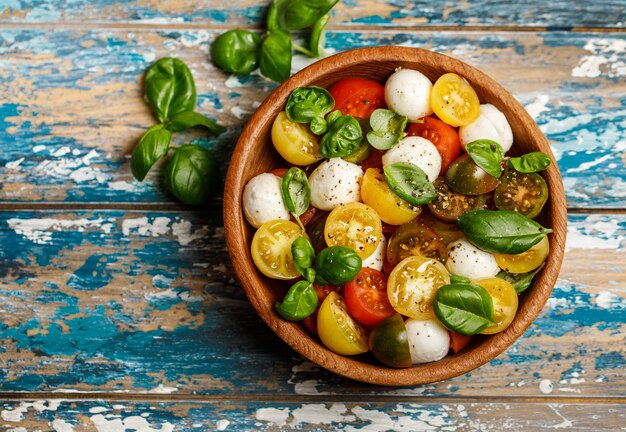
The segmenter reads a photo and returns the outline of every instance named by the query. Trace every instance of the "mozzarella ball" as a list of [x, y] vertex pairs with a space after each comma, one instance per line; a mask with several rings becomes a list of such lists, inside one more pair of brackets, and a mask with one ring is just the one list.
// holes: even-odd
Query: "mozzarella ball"
[[488, 139], [499, 143], [505, 153], [511, 148], [513, 141], [513, 134], [510, 126], [504, 114], [497, 108], [490, 104], [480, 104], [480, 113], [477, 119], [473, 122], [466, 126], [460, 127], [459, 132], [460, 139], [463, 146], [471, 142], [481, 139]]
[[446, 356], [449, 350], [450, 338], [448, 330], [436, 320], [418, 320], [410, 317], [405, 323], [411, 358], [413, 364], [425, 363], [439, 360]]
[[449, 244], [446, 266], [449, 272], [455, 275], [466, 277], [471, 280], [481, 278], [492, 277], [498, 274], [500, 270], [493, 255], [477, 248], [466, 240], [462, 239]]
[[387, 247], [386, 249], [387, 242], [386, 238], [383, 236], [376, 249], [371, 255], [362, 261], [362, 267], [366, 267], [374, 269], [381, 271], [383, 267], [383, 264], [386, 253]]
[[426, 174], [431, 183], [437, 178], [440, 172], [442, 164], [442, 158], [436, 147], [428, 140], [424, 138], [415, 136], [407, 136], [396, 145], [386, 152], [382, 157], [383, 166], [387, 166], [400, 162], [407, 162], [415, 165], [422, 169]]
[[385, 100], [389, 108], [399, 114], [408, 117], [409, 120], [415, 120], [433, 113], [430, 103], [430, 96], [433, 85], [431, 81], [422, 73], [415, 70], [405, 69], [399, 69], [390, 76], [386, 82], [384, 92]]
[[281, 191], [281, 178], [271, 173], [263, 173], [251, 179], [244, 188], [243, 193], [243, 210], [247, 220], [253, 226], [258, 228], [264, 223], [273, 220], [279, 219], [290, 220], [290, 215], [283, 201]]
[[360, 182], [363, 175], [363, 171], [358, 165], [346, 161], [340, 158], [331, 158], [318, 166], [309, 177], [309, 181], [311, 190], [311, 202], [313, 206], [319, 209], [329, 211], [342, 204], [360, 201]]

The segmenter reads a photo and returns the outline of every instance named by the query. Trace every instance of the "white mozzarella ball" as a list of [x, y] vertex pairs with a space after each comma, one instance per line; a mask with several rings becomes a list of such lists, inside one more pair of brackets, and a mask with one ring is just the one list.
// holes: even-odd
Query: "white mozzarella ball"
[[415, 165], [422, 169], [426, 174], [431, 183], [437, 178], [441, 170], [442, 160], [441, 156], [432, 142], [424, 138], [415, 136], [407, 136], [401, 140], [398, 144], [386, 152], [382, 157], [383, 166], [388, 166], [400, 162], [407, 162]]
[[510, 126], [504, 114], [497, 108], [490, 104], [480, 104], [480, 113], [477, 119], [468, 125], [459, 128], [459, 134], [460, 139], [463, 146], [471, 142], [481, 139], [488, 139], [499, 143], [505, 152], [509, 150], [513, 143], [513, 134]]
[[376, 249], [370, 256], [363, 260], [362, 267], [366, 267], [374, 269], [381, 271], [383, 267], [383, 264], [386, 253], [387, 247], [387, 239], [383, 236]]
[[273, 220], [280, 219], [289, 220], [290, 215], [283, 202], [281, 191], [281, 178], [271, 173], [263, 173], [251, 179], [244, 188], [243, 193], [243, 211], [249, 223], [258, 228], [264, 223]]
[[433, 113], [430, 103], [430, 96], [433, 85], [431, 81], [422, 73], [415, 70], [407, 69], [399, 69], [390, 76], [386, 82], [384, 92], [385, 100], [389, 108], [399, 114], [408, 117], [409, 120], [415, 120]]
[[319, 209], [329, 211], [342, 204], [360, 201], [360, 184], [363, 174], [363, 170], [358, 165], [346, 161], [340, 158], [331, 158], [318, 166], [309, 177], [309, 181], [311, 190], [311, 202], [313, 206]]
[[411, 358], [413, 364], [425, 363], [439, 360], [446, 356], [449, 350], [450, 336], [446, 328], [436, 320], [418, 320], [410, 317], [405, 323]]
[[446, 268], [453, 274], [465, 277], [471, 280], [481, 278], [492, 277], [498, 274], [500, 270], [498, 265], [493, 255], [477, 248], [466, 240], [462, 239], [454, 242], [449, 245], [446, 264]]

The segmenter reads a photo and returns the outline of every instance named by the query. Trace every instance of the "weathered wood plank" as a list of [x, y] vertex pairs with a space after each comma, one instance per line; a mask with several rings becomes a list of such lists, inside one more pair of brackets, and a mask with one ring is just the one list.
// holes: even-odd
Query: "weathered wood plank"
[[7, 431], [46, 430], [61, 432], [70, 432], [87, 430], [110, 431], [133, 430], [144, 432], [154, 432], [223, 430], [236, 431], [264, 430], [275, 431], [312, 431], [333, 430], [356, 431], [456, 431], [460, 430], [501, 431], [529, 431], [560, 430], [588, 432], [621, 430], [626, 416], [623, 406], [617, 403], [533, 403], [454, 402], [436, 403], [425, 401], [421, 403], [371, 402], [304, 403], [292, 402], [214, 402], [210, 403], [192, 402], [161, 402], [155, 403], [124, 401], [74, 401], [53, 398], [52, 400], [0, 401], [0, 423]]
[[[223, 176], [232, 149], [241, 129], [257, 105], [275, 85], [257, 75], [239, 78], [228, 76], [216, 69], [207, 58], [208, 45], [217, 33], [205, 31], [130, 31], [52, 32], [6, 30], [0, 33], [0, 144], [3, 150], [0, 160], [0, 201], [169, 202], [171, 198], [163, 194], [157, 168], [143, 184], [133, 181], [129, 169], [128, 156], [139, 137], [154, 121], [141, 97], [141, 75], [154, 59], [166, 56], [178, 56], [190, 65], [198, 83], [200, 109], [229, 127], [228, 132], [211, 141], [200, 131], [176, 135], [175, 144], [191, 139], [217, 149]], [[428, 48], [457, 57], [483, 70], [500, 82], [525, 104], [550, 139], [562, 170], [570, 207], [623, 207], [626, 203], [626, 52], [625, 40], [618, 35], [567, 33], [473, 33], [445, 32], [434, 34], [425, 32], [407, 33], [377, 31], [373, 32], [338, 32], [329, 34], [329, 53], [362, 46], [399, 44]], [[306, 59], [297, 56], [294, 71], [308, 63]]]
[[[333, 24], [356, 26], [372, 25], [393, 27], [436, 26], [539, 26], [555, 28], [587, 27], [622, 28], [626, 25], [626, 14], [622, 2], [615, 0], [596, 2], [587, 0], [574, 3], [563, 1], [545, 2], [534, 0], [521, 3], [501, 0], [489, 1], [456, 2], [449, 0], [436, 2], [421, 0], [416, 1], [398, 0], [342, 0], [334, 9]], [[188, 23], [210, 25], [259, 25], [263, 22], [269, 0], [239, 0], [226, 3], [217, 1], [174, 0], [166, 2], [155, 0], [144, 0], [139, 2], [99, 0], [95, 1], [81, 0], [64, 1], [52, 0], [14, 0], [0, 4], [0, 22], [19, 23], [74, 22], [79, 19], [81, 23], [118, 23], [179, 24]]]
[[626, 215], [574, 215], [570, 217], [568, 250], [560, 279], [546, 308], [530, 329], [508, 351], [471, 374], [438, 384], [400, 389], [361, 385], [321, 370], [287, 348], [258, 318], [237, 282], [227, 260], [219, 213], [128, 212], [116, 211], [73, 212], [0, 212], [0, 275], [0, 341], [0, 391], [120, 392], [232, 395], [252, 394], [347, 395], [390, 395], [519, 396], [592, 397], [623, 396], [626, 349], [622, 341], [626, 325], [626, 274], [624, 255], [626, 244]]

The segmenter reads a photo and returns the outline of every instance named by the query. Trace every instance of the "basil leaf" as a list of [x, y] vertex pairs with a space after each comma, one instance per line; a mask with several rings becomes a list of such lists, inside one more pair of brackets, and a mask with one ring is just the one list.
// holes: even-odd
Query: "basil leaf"
[[[314, 266], [315, 252], [311, 243], [306, 237], [300, 237], [292, 242], [291, 249], [294, 265], [300, 274], [306, 277], [307, 270], [312, 268]], [[314, 273], [313, 278], [314, 280]]]
[[[330, 124], [334, 123], [338, 118], [342, 116], [342, 114], [340, 110], [334, 110], [327, 115], [326, 118], [327, 123]], [[334, 105], [334, 100], [333, 103]]]
[[518, 157], [513, 157], [508, 160], [508, 165], [513, 167], [517, 171], [523, 173], [532, 173], [544, 170], [551, 164], [551, 160], [549, 156], [542, 152], [532, 152]]
[[226, 32], [218, 36], [211, 45], [211, 57], [215, 64], [222, 69], [227, 72], [235, 74], [247, 74], [258, 68], [261, 45], [261, 39], [259, 35], [248, 30], [234, 29]]
[[180, 60], [173, 58], [163, 58], [159, 60], [148, 69], [145, 76], [145, 95], [156, 116], [161, 123], [164, 123], [176, 114], [187, 111], [193, 111], [196, 103], [196, 90], [193, 78], [187, 66]]
[[543, 239], [547, 233], [552, 233], [551, 229], [545, 228], [533, 220], [515, 211], [501, 210], [494, 211], [488, 210], [475, 210], [464, 213], [458, 220], [457, 226], [472, 244], [485, 251], [493, 253], [514, 254], [522, 253]]
[[318, 297], [316, 292], [311, 283], [307, 281], [300, 281], [293, 284], [285, 296], [282, 303], [277, 302], [275, 306], [278, 313], [286, 319], [294, 321], [299, 321], [313, 314], [318, 304]]
[[285, 109], [287, 117], [292, 121], [300, 123], [310, 123], [311, 131], [317, 135], [324, 133], [327, 129], [327, 122], [323, 117], [331, 111], [335, 103], [333, 97], [326, 89], [314, 85], [309, 87], [300, 87], [293, 90], [290, 94], [287, 100]]
[[450, 278], [451, 284], [455, 284], [460, 283], [467, 284], [471, 283], [471, 280], [468, 278], [462, 276], [451, 274], [450, 273]]
[[336, 119], [333, 123], [331, 123], [326, 134], [324, 134], [320, 142], [319, 149], [321, 155], [326, 158], [339, 157], [344, 157], [353, 153], [359, 146], [362, 140], [362, 131], [359, 122], [353, 116], [342, 115]]
[[465, 146], [467, 152], [475, 164], [494, 177], [499, 178], [502, 172], [501, 167], [504, 156], [504, 152], [500, 144], [494, 141], [486, 139], [481, 139], [469, 143]]
[[370, 125], [372, 129], [367, 135], [367, 141], [375, 148], [381, 150], [388, 150], [394, 146], [401, 140], [404, 135], [404, 130], [408, 121], [408, 118], [386, 109], [376, 109], [372, 114], [370, 118]]
[[321, 285], [330, 284], [339, 286], [351, 281], [356, 277], [362, 266], [362, 260], [354, 250], [350, 248], [342, 246], [332, 246], [324, 249], [317, 255], [315, 262], [316, 278], [316, 282]]
[[439, 288], [433, 301], [433, 308], [436, 316], [446, 328], [464, 335], [474, 335], [479, 333], [487, 327], [494, 324], [494, 307], [492, 298], [484, 288], [473, 284], [461, 283], [456, 284], [445, 285]]
[[284, 174], [281, 185], [282, 198], [287, 209], [297, 218], [305, 212], [309, 208], [311, 191], [307, 176], [301, 168], [293, 167]]
[[135, 178], [142, 182], [151, 168], [159, 159], [167, 154], [171, 139], [171, 132], [163, 128], [163, 125], [159, 124], [152, 127], [144, 133], [139, 142], [134, 149], [131, 158], [131, 170]]
[[212, 152], [199, 146], [188, 144], [177, 149], [166, 167], [165, 180], [166, 186], [174, 196], [184, 203], [189, 204], [200, 204], [206, 201], [216, 193], [219, 182], [219, 177], [217, 164], [214, 156]]
[[277, 30], [287, 30], [285, 29], [281, 29], [280, 24], [278, 18], [278, 11], [276, 6], [276, 2], [273, 2], [269, 7], [267, 16], [266, 21], [266, 26], [268, 31], [271, 32]]
[[546, 263], [544, 263], [535, 270], [530, 272], [518, 274], [512, 274], [505, 271], [502, 271], [496, 275], [497, 277], [507, 281], [512, 284], [518, 294], [523, 292], [530, 287], [533, 279], [536, 274], [542, 270]]
[[383, 169], [386, 181], [390, 189], [397, 195], [409, 203], [415, 205], [425, 204], [431, 202], [437, 195], [434, 185], [429, 181], [427, 176], [422, 169], [413, 164], [404, 162], [399, 162], [387, 166]]
[[322, 16], [328, 13], [339, 0], [277, 0], [273, 3], [276, 5], [278, 21], [281, 29], [292, 30], [299, 30], [313, 26]]
[[209, 130], [214, 135], [220, 134], [227, 129], [223, 126], [218, 124], [202, 114], [192, 111], [185, 111], [174, 116], [165, 124], [165, 128], [172, 132], [179, 132], [191, 127], [202, 126]]
[[287, 79], [291, 75], [292, 52], [292, 42], [289, 34], [283, 31], [277, 30], [269, 33], [262, 43], [260, 59], [259, 61], [261, 74], [277, 82], [281, 82]]
[[325, 14], [315, 22], [311, 33], [310, 44], [310, 49], [314, 56], [320, 58], [324, 54], [324, 50], [326, 42], [326, 35], [325, 30], [330, 18], [330, 14]]

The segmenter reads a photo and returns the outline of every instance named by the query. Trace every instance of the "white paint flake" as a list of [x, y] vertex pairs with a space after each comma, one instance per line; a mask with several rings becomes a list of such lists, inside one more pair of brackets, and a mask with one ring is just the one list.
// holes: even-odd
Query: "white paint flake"
[[279, 427], [285, 426], [290, 415], [289, 408], [259, 408], [255, 414], [255, 418], [259, 421], [270, 423]]
[[45, 150], [46, 148], [46, 146], [44, 145], [37, 145], [32, 148], [33, 153], [37, 153]]
[[598, 158], [592, 161], [582, 163], [577, 167], [568, 169], [565, 173], [574, 173], [587, 171], [591, 168], [599, 165], [606, 161], [610, 160], [614, 158], [614, 154], [609, 154]]
[[231, 108], [231, 112], [236, 118], [240, 120], [251, 113], [251, 111], [245, 110], [238, 106], [234, 106], [236, 107]]
[[142, 183], [136, 181], [132, 182], [120, 181], [114, 181], [107, 184], [108, 189], [117, 191], [132, 192], [138, 192], [144, 190], [145, 188]]
[[597, 306], [603, 309], [622, 308], [626, 306], [624, 300], [620, 297], [616, 295], [609, 291], [601, 291], [596, 298], [596, 302]]
[[230, 423], [231, 422], [225, 419], [221, 419], [216, 422], [216, 430], [221, 431], [222, 431], [226, 430]]
[[108, 411], [108, 408], [103, 406], [99, 406], [97, 407], [93, 407], [89, 409], [89, 413], [93, 414], [97, 414]]
[[166, 217], [156, 217], [151, 223], [147, 217], [139, 217], [141, 218], [127, 219], [122, 222], [122, 231], [125, 236], [134, 235], [154, 237], [158, 237], [166, 234], [170, 231], [170, 227], [167, 225], [170, 223], [170, 219]]
[[[32, 171], [38, 175], [65, 180], [69, 178], [77, 183], [95, 180], [99, 183], [104, 183], [111, 177], [98, 168], [91, 167], [92, 160], [98, 157], [99, 153], [95, 150], [92, 150], [82, 157], [68, 158], [64, 158], [45, 160], [38, 164]], [[65, 155], [64, 147], [54, 154]], [[72, 155], [77, 156], [72, 152]], [[62, 149], [64, 151], [59, 153]]]
[[536, 121], [542, 113], [549, 110], [547, 106], [549, 99], [548, 95], [539, 95], [534, 101], [530, 103], [525, 107], [527, 112], [531, 115], [532, 118]]
[[548, 407], [559, 417], [563, 420], [561, 423], [556, 425], [550, 426], [550, 428], [555, 429], [568, 429], [572, 428], [573, 424], [570, 420], [566, 419], [560, 412], [559, 409], [560, 409], [562, 405], [552, 404], [548, 404]]
[[56, 419], [52, 422], [52, 426], [55, 432], [74, 432], [74, 429], [75, 430], [73, 425], [61, 419]]
[[553, 386], [550, 380], [549, 379], [545, 379], [540, 382], [539, 387], [540, 391], [545, 394], [550, 394], [553, 390]]
[[53, 152], [51, 152], [52, 156], [59, 157], [61, 157], [71, 152], [71, 150], [68, 146], [64, 146], [59, 149]]
[[25, 159], [24, 157], [21, 158], [14, 161], [8, 162], [5, 165], [6, 168], [12, 170], [18, 170], [20, 165]]
[[148, 393], [153, 394], [170, 394], [175, 392], [179, 390], [178, 388], [165, 386], [161, 383], [156, 387], [149, 390], [148, 389]]
[[12, 218], [7, 220], [7, 224], [18, 234], [23, 236], [37, 244], [47, 244], [51, 242], [52, 238], [52, 232], [66, 230], [75, 230], [79, 232], [83, 232], [88, 228], [100, 228], [105, 220], [103, 219], [82, 219], [72, 220], [45, 218], [39, 219], [28, 219]]
[[38, 412], [49, 411], [57, 411], [61, 401], [56, 399], [52, 400], [38, 400], [34, 402], [20, 402], [19, 406], [12, 410], [8, 409], [2, 410], [0, 416], [3, 420], [13, 422], [18, 422], [24, 419], [23, 415], [31, 408]]
[[138, 432], [172, 432], [175, 426], [168, 422], [163, 423], [160, 428], [155, 428], [151, 426], [147, 419], [140, 416], [131, 416], [124, 418], [105, 418], [101, 413], [90, 417], [91, 420], [98, 432], [115, 432], [128, 430], [132, 430]]
[[626, 49], [626, 40], [622, 39], [594, 39], [589, 40], [585, 45], [584, 49], [591, 52], [591, 55], [583, 56], [577, 65], [572, 71], [572, 77], [595, 78], [602, 76], [613, 78], [626, 75], [626, 63], [621, 59]]
[[199, 229], [192, 232], [192, 225], [190, 221], [185, 220], [181, 220], [172, 224], [172, 233], [176, 238], [179, 243], [183, 246], [185, 246], [196, 240], [206, 237], [207, 233], [207, 227], [205, 226]]
[[621, 249], [624, 238], [619, 232], [619, 221], [615, 219], [606, 220], [604, 216], [600, 215], [592, 215], [584, 219], [569, 223], [567, 228], [566, 251], [573, 249], [610, 249], [614, 250]]

